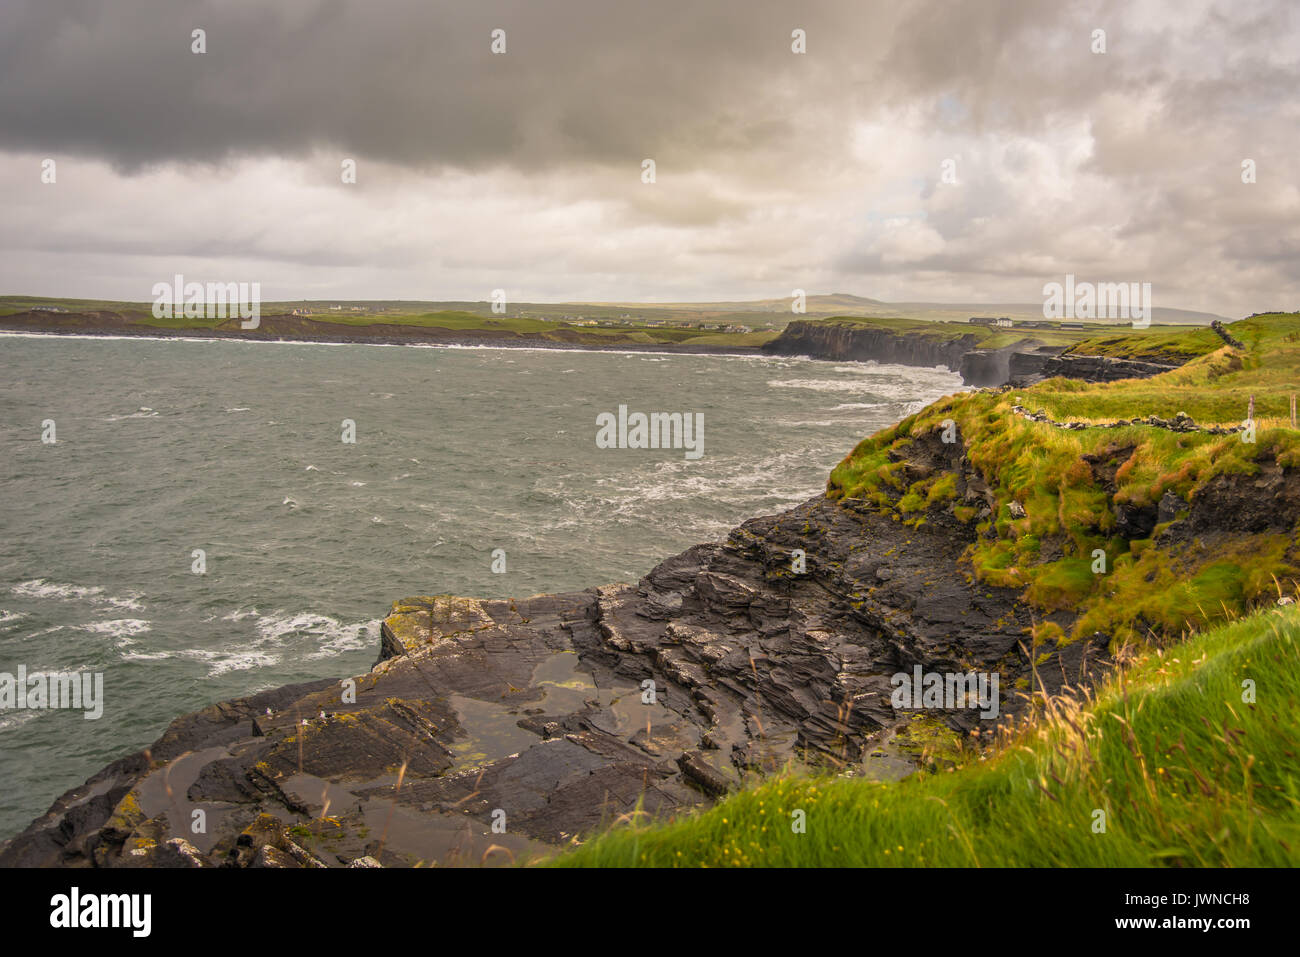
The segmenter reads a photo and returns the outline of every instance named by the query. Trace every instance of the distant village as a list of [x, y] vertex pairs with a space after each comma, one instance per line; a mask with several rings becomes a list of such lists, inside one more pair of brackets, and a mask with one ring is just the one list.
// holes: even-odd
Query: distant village
[[[515, 313], [516, 317], [548, 322], [562, 323], [575, 326], [615, 328], [664, 328], [687, 329], [732, 333], [747, 333], [755, 331], [753, 327], [738, 323], [721, 324], [704, 320], [687, 320], [652, 318], [641, 318], [630, 314], [614, 317], [589, 317], [581, 314], [567, 315], [534, 315], [524, 309]], [[309, 317], [315, 315], [344, 313], [378, 315], [391, 311], [389, 307], [380, 309], [353, 305], [331, 304], [314, 308], [305, 306], [292, 309], [291, 314], [297, 317]], [[485, 318], [490, 319], [498, 317], [488, 314]]]
[[611, 327], [668, 328], [704, 330], [732, 333], [748, 333], [754, 331], [751, 326], [735, 323], [724, 325], [698, 320], [684, 320], [640, 318], [628, 314], [620, 317], [588, 318], [581, 315], [573, 316], [551, 317], [540, 316], [536, 317], [545, 321], [556, 321], [578, 326]]
[[[359, 306], [353, 306], [345, 307], [341, 305], [336, 304], [328, 306], [328, 311], [336, 313], [342, 312], [359, 313], [363, 313], [367, 311], [365, 307]], [[314, 314], [313, 310], [309, 308], [304, 307], [292, 309], [292, 316], [310, 316]]]
[[967, 321], [971, 324], [997, 328], [1042, 329], [1065, 330], [1084, 330], [1101, 326], [1129, 327], [1132, 323], [1128, 322], [1107, 323], [1096, 321], [1083, 322], [1079, 321], [1039, 320], [1014, 320], [1008, 317], [972, 317]]

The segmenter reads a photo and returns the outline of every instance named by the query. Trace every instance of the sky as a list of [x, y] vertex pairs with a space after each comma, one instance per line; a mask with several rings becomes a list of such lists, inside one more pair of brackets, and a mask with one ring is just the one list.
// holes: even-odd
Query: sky
[[1300, 306], [1300, 6], [1291, 0], [979, 0], [784, 0], [112, 0], [2, 0], [0, 21], [0, 293], [150, 301], [153, 285], [178, 273], [193, 281], [260, 282], [263, 299], [486, 299], [502, 288], [510, 301], [720, 301], [838, 292], [892, 301], [1038, 302], [1048, 281], [1151, 282], [1153, 304], [1236, 316]]

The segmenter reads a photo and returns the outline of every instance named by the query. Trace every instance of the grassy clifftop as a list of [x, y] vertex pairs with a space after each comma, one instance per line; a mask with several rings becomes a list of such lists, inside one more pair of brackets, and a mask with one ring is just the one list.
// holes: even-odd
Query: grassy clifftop
[[1213, 352], [1224, 346], [1224, 340], [1210, 328], [1199, 328], [1195, 330], [1154, 327], [1142, 332], [1129, 331], [1113, 335], [1095, 335], [1074, 344], [1066, 350], [1066, 355], [1099, 355], [1113, 358], [1168, 362], [1178, 364]]
[[941, 343], [963, 340], [980, 349], [998, 349], [1023, 345], [1027, 348], [1036, 345], [1063, 347], [1068, 354], [1178, 363], [1215, 351], [1224, 341], [1208, 327], [1157, 325], [1141, 331], [1128, 329], [1113, 332], [1103, 327], [1086, 327], [1081, 329], [1035, 328], [1025, 326], [993, 327], [962, 321], [931, 321], [900, 317], [874, 316], [836, 316], [796, 320], [803, 326], [879, 331]]
[[862, 317], [842, 316], [823, 319], [804, 320], [805, 324], [859, 329], [883, 330], [900, 336], [904, 335], [934, 342], [970, 341], [975, 348], [992, 349], [1032, 342], [1050, 345], [1072, 345], [1087, 338], [1086, 332], [1068, 330], [996, 328], [965, 322], [943, 321], [939, 322], [896, 317]]
[[[1102, 632], [1117, 646], [1215, 623], [1252, 605], [1300, 575], [1295, 516], [1284, 507], [1294, 498], [1300, 461], [1300, 433], [1289, 427], [1289, 394], [1300, 391], [1300, 314], [1256, 317], [1229, 327], [1246, 349], [1223, 347], [1159, 377], [1100, 385], [1056, 378], [1020, 391], [965, 393], [939, 402], [862, 442], [833, 472], [827, 489], [832, 498], [864, 500], [908, 523], [926, 522], [935, 507], [976, 525], [980, 536], [968, 553], [970, 575], [990, 584], [1025, 589], [1025, 599], [1044, 613], [1043, 632], [1060, 637], [1052, 612], [1074, 619], [1068, 638]], [[963, 445], [970, 475], [932, 474], [913, 480], [917, 455], [946, 436]], [[1183, 412], [1199, 427], [1183, 432], [1135, 421], [1153, 415], [1172, 423]], [[1254, 396], [1254, 433], [1214, 434], [1209, 428], [1240, 426]], [[1014, 411], [1019, 406], [1052, 421], [1035, 421]], [[986, 495], [970, 494], [977, 481], [987, 486]]]

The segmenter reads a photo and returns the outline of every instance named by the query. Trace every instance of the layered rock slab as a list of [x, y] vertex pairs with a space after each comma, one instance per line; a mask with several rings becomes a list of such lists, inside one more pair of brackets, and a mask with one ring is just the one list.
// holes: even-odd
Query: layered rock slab
[[[929, 671], [999, 673], [1002, 716], [1023, 705], [1021, 688], [1083, 683], [1105, 662], [1105, 640], [1035, 648], [1047, 663], [1032, 667], [1025, 648], [1032, 621], [1014, 592], [974, 583], [958, 562], [974, 530], [941, 514], [911, 528], [861, 503], [833, 503], [820, 496], [785, 513], [744, 522], [724, 543], [695, 546], [659, 565], [639, 582], [509, 601], [430, 596], [399, 600], [383, 624], [380, 659], [367, 675], [287, 687], [208, 708], [176, 720], [153, 747], [108, 766], [0, 849], [0, 865], [131, 866], [355, 866], [505, 862], [548, 852], [602, 826], [648, 814], [660, 818], [713, 801], [752, 775], [804, 763], [848, 773], [895, 776], [909, 766], [884, 745], [909, 716], [892, 708], [890, 676], [919, 664]], [[980, 723], [975, 709], [934, 712], [952, 729], [963, 733]], [[958, 491], [974, 501], [984, 494], [973, 476]], [[806, 570], [796, 573], [795, 549], [805, 552]]]

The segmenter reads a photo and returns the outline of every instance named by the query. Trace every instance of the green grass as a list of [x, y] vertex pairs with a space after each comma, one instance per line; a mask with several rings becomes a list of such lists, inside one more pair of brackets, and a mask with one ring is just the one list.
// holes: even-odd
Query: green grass
[[[945, 342], [968, 337], [979, 344], [975, 347], [983, 347], [985, 342], [1008, 330], [994, 330], [981, 325], [961, 322], [936, 322], [898, 317], [864, 317], [839, 316], [822, 319], [806, 320], [810, 323], [815, 324], [858, 328], [882, 329], [898, 334], [914, 335], [932, 341]], [[1016, 341], [1029, 337], [1024, 333], [1013, 336]]]
[[[776, 337], [778, 332], [725, 333], [714, 328], [696, 329], [648, 326], [589, 326], [517, 316], [484, 315], [463, 310], [420, 311], [336, 312], [325, 309], [302, 318], [316, 322], [362, 330], [375, 325], [407, 326], [458, 333], [500, 334], [504, 338], [523, 336], [537, 337], [549, 341], [596, 345], [669, 345], [681, 343], [703, 346], [758, 347]], [[101, 310], [117, 313], [129, 322], [154, 328], [183, 330], [212, 329], [230, 320], [184, 317], [156, 318], [148, 305], [67, 300], [43, 300], [9, 297], [0, 299], [0, 316], [26, 311], [34, 305], [57, 304], [71, 312]], [[264, 303], [260, 311], [263, 318], [289, 314], [295, 306], [281, 303]]]
[[[1244, 535], [1173, 548], [1158, 538], [1127, 541], [1116, 534], [1115, 508], [1151, 507], [1170, 491], [1191, 502], [1217, 475], [1251, 475], [1267, 460], [1293, 469], [1300, 467], [1300, 431], [1289, 428], [1289, 396], [1300, 391], [1300, 315], [1271, 315], [1244, 320], [1228, 327], [1248, 347], [1243, 351], [1223, 347], [1159, 377], [1102, 384], [1054, 379], [1020, 391], [966, 393], [945, 399], [864, 441], [832, 472], [827, 493], [834, 499], [862, 499], [911, 523], [924, 520], [923, 510], [932, 507], [930, 477], [907, 487], [900, 480], [910, 445], [934, 438], [948, 418], [956, 423], [970, 463], [993, 490], [998, 508], [965, 556], [972, 576], [1000, 587], [1024, 588], [1024, 599], [1044, 612], [1078, 611], [1067, 641], [1099, 631], [1111, 636], [1113, 649], [1154, 636], [1165, 638], [1242, 613], [1274, 588], [1273, 579], [1300, 579], [1300, 550], [1295, 533], [1277, 536]], [[1204, 425], [1240, 424], [1254, 395], [1257, 430], [1255, 443], [1243, 443], [1240, 436], [1174, 432], [1145, 425], [1105, 428], [1098, 424], [1154, 414], [1170, 419], [1183, 410]], [[1013, 414], [1015, 404], [1046, 412], [1054, 419], [1097, 423], [1098, 427], [1069, 432]], [[1115, 452], [1114, 493], [1101, 487], [1083, 456], [1107, 457]], [[1094, 575], [1089, 568], [1096, 548], [1107, 553], [1106, 573]], [[1058, 545], [1059, 560], [1042, 561], [1044, 541]], [[1023, 518], [1012, 515], [1012, 502], [1025, 509]], [[973, 516], [953, 509], [964, 522]]]
[[[896, 783], [787, 774], [735, 794], [709, 810], [670, 821], [622, 823], [547, 863], [560, 866], [871, 866], [1012, 867], [1295, 866], [1300, 858], [1300, 613], [1294, 608], [1264, 611], [1166, 648], [1148, 649], [1086, 699], [1036, 697], [1036, 716], [992, 743], [971, 742], [949, 770], [917, 773]], [[793, 830], [794, 811], [803, 811], [807, 831]], [[1246, 681], [1253, 682], [1255, 703], [1244, 701]]]
[[1214, 352], [1223, 346], [1225, 342], [1210, 328], [1201, 328], [1154, 327], [1145, 331], [1133, 331], [1115, 335], [1092, 336], [1066, 349], [1066, 354], [1094, 355], [1150, 361], [1181, 362]]
[[[1153, 358], [1159, 350], [1157, 343], [1180, 343], [1186, 359], [1204, 353], [1202, 346], [1213, 340], [1215, 347], [1223, 342], [1210, 329], [1169, 326], [1154, 326], [1148, 331], [1107, 332], [1099, 336], [1097, 329], [1069, 330], [1019, 327], [999, 328], [959, 321], [932, 321], [899, 317], [868, 317], [836, 316], [831, 318], [805, 320], [811, 323], [888, 330], [894, 333], [916, 335], [931, 341], [946, 342], [970, 337], [973, 348], [998, 349], [1020, 344], [1038, 344], [1070, 347], [1067, 351], [1093, 355], [1125, 355], [1132, 358], [1148, 355]], [[1183, 340], [1189, 331], [1192, 338]]]
[[757, 348], [762, 346], [778, 337], [780, 333], [774, 330], [745, 333], [716, 333], [689, 337], [690, 344], [696, 346], [724, 345]]
[[693, 344], [742, 346], [760, 345], [778, 334], [771, 332], [743, 334], [681, 328], [626, 326], [586, 326], [523, 317], [487, 316], [461, 311], [441, 311], [432, 313], [371, 315], [327, 312], [310, 316], [314, 320], [359, 327], [378, 323], [415, 326], [462, 332], [500, 332], [523, 335], [534, 335], [557, 341], [568, 339], [573, 341], [645, 344], [672, 344], [686, 342]]
[[479, 330], [518, 333], [532, 333], [545, 332], [556, 328], [557, 324], [536, 319], [502, 316], [486, 316], [464, 311], [444, 311], [409, 314], [384, 314], [352, 313], [324, 311], [305, 317], [315, 321], [348, 326], [364, 327], [377, 324], [446, 329], [453, 331]]
[[715, 331], [660, 327], [616, 326], [583, 326], [566, 323], [519, 317], [486, 317], [472, 313], [450, 311], [409, 315], [350, 315], [336, 313], [313, 315], [312, 319], [353, 326], [365, 326], [377, 323], [418, 326], [464, 332], [497, 332], [539, 336], [552, 341], [571, 341], [597, 344], [606, 339], [611, 344], [640, 344], [644, 345], [689, 343], [695, 345], [758, 346], [777, 336], [776, 332], [744, 333], [723, 333]]

